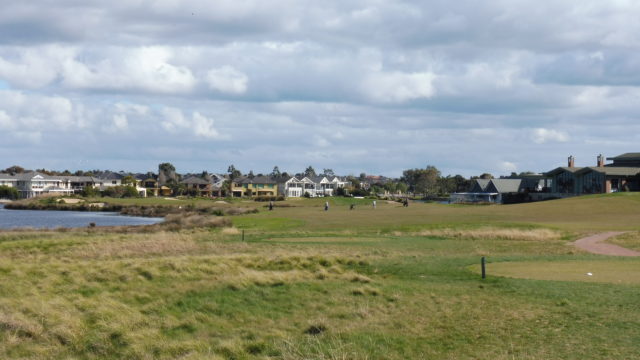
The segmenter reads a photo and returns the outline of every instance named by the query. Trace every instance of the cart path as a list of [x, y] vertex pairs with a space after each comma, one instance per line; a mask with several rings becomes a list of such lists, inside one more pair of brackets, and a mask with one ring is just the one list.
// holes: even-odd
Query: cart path
[[580, 239], [574, 242], [575, 246], [586, 251], [596, 254], [619, 256], [640, 256], [640, 252], [621, 247], [613, 244], [601, 243], [604, 241], [612, 237], [626, 233], [624, 232], [607, 232], [603, 233], [597, 234]]

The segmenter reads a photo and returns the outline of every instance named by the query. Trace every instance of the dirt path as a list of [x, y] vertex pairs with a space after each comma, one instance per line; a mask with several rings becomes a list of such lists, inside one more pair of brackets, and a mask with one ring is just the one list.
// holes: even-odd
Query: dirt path
[[640, 256], [640, 252], [624, 248], [613, 244], [601, 243], [609, 238], [623, 234], [625, 232], [608, 232], [594, 235], [580, 239], [574, 242], [574, 245], [579, 248], [595, 254], [622, 256]]

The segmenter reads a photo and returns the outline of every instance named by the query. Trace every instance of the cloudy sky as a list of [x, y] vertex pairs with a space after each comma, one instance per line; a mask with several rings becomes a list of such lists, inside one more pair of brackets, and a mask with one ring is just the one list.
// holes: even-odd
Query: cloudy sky
[[221, 173], [231, 164], [244, 171], [270, 172], [274, 165], [294, 173], [312, 164], [316, 169], [332, 168], [338, 173], [400, 175], [403, 169], [435, 165], [445, 174], [476, 175], [486, 171], [496, 175], [519, 171], [543, 171], [565, 164], [567, 155], [575, 154], [578, 166], [594, 165], [599, 152], [607, 156], [640, 151], [640, 2], [620, 0], [599, 1], [467, 0], [452, 1], [328, 0], [110, 0], [0, 0], [0, 169], [16, 164], [31, 168], [145, 171], [157, 169], [158, 162], [171, 161], [180, 172], [208, 170]]

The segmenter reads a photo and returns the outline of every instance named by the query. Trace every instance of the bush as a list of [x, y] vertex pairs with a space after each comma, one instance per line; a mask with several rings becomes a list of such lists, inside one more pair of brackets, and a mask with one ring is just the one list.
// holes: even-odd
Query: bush
[[118, 198], [127, 198], [140, 197], [135, 187], [131, 186], [115, 186], [106, 188], [103, 192], [103, 196]]
[[96, 197], [100, 196], [100, 194], [99, 190], [92, 186], [86, 186], [82, 191], [81, 195], [85, 197]]
[[14, 200], [18, 198], [19, 196], [18, 190], [16, 188], [2, 185], [4, 186], [0, 186], [0, 199], [5, 199]]

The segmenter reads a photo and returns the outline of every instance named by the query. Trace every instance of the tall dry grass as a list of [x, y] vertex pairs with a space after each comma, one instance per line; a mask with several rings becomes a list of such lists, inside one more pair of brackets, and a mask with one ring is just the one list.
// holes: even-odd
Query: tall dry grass
[[558, 240], [562, 238], [562, 233], [554, 230], [546, 229], [533, 229], [503, 228], [486, 227], [474, 229], [434, 229], [415, 232], [394, 232], [394, 235], [399, 236], [407, 235], [410, 236], [427, 236], [477, 240], [495, 239], [504, 240], [539, 241]]

